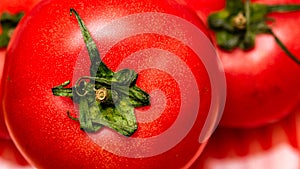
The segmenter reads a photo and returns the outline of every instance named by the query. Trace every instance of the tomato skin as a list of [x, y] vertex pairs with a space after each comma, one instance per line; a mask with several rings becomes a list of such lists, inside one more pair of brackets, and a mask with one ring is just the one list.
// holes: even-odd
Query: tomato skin
[[[8, 127], [13, 140], [29, 162], [38, 168], [179, 168], [188, 167], [201, 152], [205, 144], [204, 142], [199, 143], [199, 136], [210, 106], [211, 88], [208, 75], [204, 66], [194, 52], [176, 39], [150, 32], [141, 38], [141, 34], [123, 39], [108, 50], [103, 60], [111, 69], [116, 70], [119, 64], [130, 55], [147, 48], [154, 49], [167, 50], [179, 56], [195, 75], [196, 81], [200, 92], [201, 102], [193, 101], [188, 101], [186, 107], [193, 109], [194, 104], [200, 104], [199, 112], [194, 124], [185, 138], [171, 149], [163, 153], [145, 158], [122, 156], [111, 152], [98, 145], [84, 132], [80, 130], [78, 122], [70, 119], [65, 113], [69, 110], [74, 117], [76, 110], [70, 98], [53, 96], [51, 88], [67, 80], [77, 81], [73, 76], [76, 67], [81, 53], [85, 54], [83, 61], [87, 61], [84, 41], [75, 17], [69, 15], [69, 8], [75, 8], [84, 21], [93, 36], [99, 29], [113, 21], [144, 12], [158, 12], [182, 18], [195, 25], [200, 30], [205, 33], [206, 29], [197, 16], [193, 13], [171, 1], [138, 1], [134, 0], [128, 1], [116, 1], [74, 0], [71, 7], [68, 1], [54, 0], [40, 2], [19, 25], [7, 51], [7, 60], [5, 65], [3, 90], [4, 112]], [[139, 128], [132, 138], [154, 137], [168, 129], [176, 119], [176, 115], [181, 108], [180, 102], [179, 87], [175, 88], [176, 84], [169, 74], [158, 69], [140, 71], [137, 85], [149, 92], [153, 91], [157, 86], [165, 94], [166, 106], [161, 117], [152, 122], [139, 124]], [[171, 60], [169, 64], [157, 60], [160, 65], [166, 64], [169, 69], [181, 72], [179, 63]], [[179, 72], [180, 81], [188, 83], [182, 90], [187, 91], [195, 90]], [[96, 42], [102, 55], [106, 44], [102, 42]], [[105, 40], [109, 43], [111, 37], [116, 38], [114, 32], [108, 32], [109, 36]], [[124, 142], [125, 150], [118, 153], [123, 153], [137, 147], [127, 147]], [[195, 94], [186, 92], [184, 98], [192, 98]], [[161, 148], [143, 147], [154, 152]], [[103, 134], [109, 136], [110, 130], [104, 129]], [[186, 118], [191, 116], [189, 110], [185, 114]], [[146, 65], [142, 64], [135, 64], [138, 68]], [[105, 143], [116, 142], [112, 138]], [[117, 31], [122, 28], [115, 28], [111, 31]], [[152, 26], [161, 26], [160, 22]]]
[[[10, 138], [9, 135], [7, 128], [5, 124], [3, 113], [2, 108], [0, 111], [0, 138], [4, 139], [8, 139]], [[2, 79], [2, 75], [3, 71], [2, 71], [4, 66], [5, 58], [6, 49], [0, 49], [0, 76]]]
[[30, 165], [28, 163], [20, 153], [11, 140], [4, 139], [0, 139], [0, 159], [1, 163], [0, 164], [0, 168], [16, 168], [20, 169], [25, 168], [29, 169], [30, 167]]
[[[12, 14], [15, 14], [19, 12], [23, 12], [26, 13], [30, 11], [40, 0], [2, 0], [0, 4], [0, 14], [1, 16], [3, 12], [8, 12]], [[6, 127], [3, 115], [2, 107], [0, 110], [0, 138], [6, 139], [10, 139], [9, 134]], [[0, 79], [2, 79], [2, 76], [4, 64], [5, 60], [6, 48], [0, 48]], [[2, 32], [1, 26], [0, 25], [0, 35]], [[1, 86], [1, 81], [0, 84]]]
[[248, 129], [236, 129], [219, 127], [213, 135], [198, 160], [193, 164], [192, 169], [206, 169], [227, 168], [245, 168], [249, 169], [280, 168], [299, 168], [300, 142], [300, 127], [299, 123], [300, 117], [300, 108], [298, 105], [298, 109], [294, 109], [294, 111], [286, 117], [275, 123], [256, 128]]
[[[261, 34], [257, 36], [255, 48], [245, 52], [237, 48], [230, 53], [219, 48], [217, 50], [223, 64], [226, 76], [228, 90], [226, 104], [223, 116], [220, 125], [230, 127], [237, 127], [248, 128], [260, 126], [275, 122], [289, 114], [294, 107], [299, 104], [300, 96], [300, 78], [300, 67], [287, 56], [275, 42], [274, 38], [270, 35]], [[299, 58], [299, 42], [294, 40], [300, 37], [300, 30], [295, 30], [291, 33], [290, 29], [298, 24], [300, 20], [300, 10], [299, 12], [281, 13], [273, 13], [268, 16], [274, 18], [275, 22], [270, 25], [272, 29], [282, 42], [286, 45], [289, 50]], [[207, 20], [208, 15], [225, 8], [225, 0], [205, 1], [199, 0], [186, 0], [187, 5], [194, 9], [203, 20]], [[265, 4], [292, 4], [299, 3], [299, 0], [252, 0], [251, 2], [255, 2]], [[214, 36], [213, 32], [210, 33]]]
[[0, 9], [1, 13], [4, 11], [10, 12], [15, 14], [21, 11], [25, 12], [26, 13], [30, 11], [40, 0], [2, 0], [1, 3]]

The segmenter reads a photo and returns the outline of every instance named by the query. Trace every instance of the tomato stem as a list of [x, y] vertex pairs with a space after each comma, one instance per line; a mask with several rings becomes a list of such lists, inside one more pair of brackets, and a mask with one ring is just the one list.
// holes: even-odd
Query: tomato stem
[[275, 40], [277, 43], [291, 59], [299, 65], [300, 65], [300, 60], [290, 52], [284, 44], [274, 33], [270, 28], [270, 34], [272, 34], [275, 39]]
[[261, 34], [263, 33], [272, 35], [279, 46], [293, 61], [300, 65], [300, 60], [293, 54], [289, 50], [279, 38], [275, 34], [272, 30], [267, 24], [266, 21], [270, 21], [271, 19], [266, 17], [268, 13], [275, 12], [287, 12], [296, 11], [300, 10], [300, 4], [278, 5], [267, 5], [255, 3], [251, 3], [250, 0], [227, 0], [225, 9], [211, 14], [208, 18], [208, 24], [211, 29], [215, 31], [217, 44], [219, 47], [225, 50], [230, 51], [236, 48], [241, 48], [242, 50], [246, 50], [253, 49], [255, 44], [255, 38], [257, 34]]
[[90, 72], [90, 76], [83, 76], [78, 79], [73, 87], [69, 88], [67, 87], [71, 81], [67, 81], [51, 89], [54, 96], [58, 96], [71, 97], [74, 102], [79, 104], [79, 119], [67, 115], [73, 120], [79, 120], [80, 126], [81, 129], [87, 132], [98, 132], [104, 125], [116, 131], [125, 136], [131, 136], [137, 129], [137, 123], [133, 108], [150, 105], [149, 94], [136, 86], [137, 73], [133, 70], [128, 69], [124, 69], [114, 72], [107, 67], [101, 60], [99, 52], [93, 39], [83, 21], [75, 9], [71, 8], [70, 11], [70, 15], [75, 14], [77, 20], [88, 52], [91, 63]]
[[244, 17], [243, 13], [240, 12], [236, 17], [234, 17], [233, 21], [234, 27], [235, 27], [242, 30], [245, 29], [245, 28], [247, 24], [247, 20], [245, 16]]
[[286, 4], [284, 5], [269, 5], [267, 6], [268, 10], [268, 13], [275, 12], [290, 12], [300, 10], [300, 4]]
[[108, 97], [108, 91], [105, 87], [101, 87], [103, 88], [95, 89], [95, 97], [96, 101], [100, 102], [104, 102]]

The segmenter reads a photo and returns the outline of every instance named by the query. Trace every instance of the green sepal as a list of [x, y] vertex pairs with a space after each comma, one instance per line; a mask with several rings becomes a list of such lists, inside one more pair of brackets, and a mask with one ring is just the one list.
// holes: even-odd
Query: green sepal
[[134, 108], [131, 104], [127, 102], [127, 99], [121, 98], [121, 99], [118, 104], [115, 105], [115, 107], [109, 107], [103, 106], [99, 104], [100, 113], [91, 121], [95, 124], [100, 124], [108, 127], [115, 130], [116, 131], [125, 136], [131, 136], [137, 129], [137, 123], [136, 118], [134, 112]]
[[112, 78], [113, 78], [114, 81], [120, 85], [125, 86], [133, 86], [135, 83], [138, 76], [138, 74], [133, 70], [127, 69], [123, 69], [119, 71], [114, 74]]
[[2, 34], [0, 36], [0, 48], [4, 47], [8, 47], [7, 46], [10, 40], [12, 33], [21, 19], [24, 15], [24, 13], [22, 12], [16, 14], [12, 14], [5, 12], [1, 15], [0, 19], [0, 23], [2, 30]]
[[253, 48], [255, 44], [255, 42], [256, 34], [251, 31], [250, 31], [246, 33], [243, 40], [242, 39], [242, 43], [240, 43], [239, 47], [244, 50], [248, 50]]
[[230, 31], [234, 31], [234, 26], [229, 22], [228, 21], [230, 14], [230, 12], [226, 10], [222, 10], [222, 11], [214, 13], [210, 15], [209, 14], [208, 20], [208, 24], [210, 28], [216, 30], [220, 30], [224, 29]]
[[150, 105], [150, 98], [149, 94], [140, 88], [136, 86], [134, 86], [130, 88], [129, 92], [129, 96], [130, 100], [129, 103], [134, 107], [139, 107], [146, 106]]
[[[263, 4], [255, 3], [251, 3], [250, 0], [227, 0], [225, 8], [208, 16], [207, 22], [209, 27], [216, 32], [217, 44], [222, 49], [230, 51], [238, 47], [244, 50], [248, 50], [254, 48], [255, 44], [255, 38], [257, 34], [263, 34], [261, 33], [269, 34], [273, 36], [276, 42], [287, 55], [298, 64], [300, 64], [300, 60], [290, 52], [287, 48], [274, 33], [271, 29], [267, 24], [267, 21], [275, 21], [271, 18], [268, 18], [267, 15], [272, 12], [289, 12], [296, 11], [300, 10], [300, 4], [267, 5]], [[236, 27], [241, 25], [235, 24], [235, 20], [241, 13], [245, 18], [246, 22], [244, 27]]]
[[[86, 86], [82, 87], [86, 92], [87, 90], [89, 94], [90, 93], [94, 92], [94, 88], [98, 89], [102, 87], [106, 87], [109, 91], [114, 90], [113, 92], [117, 94], [113, 95], [112, 93], [112, 97], [116, 95], [125, 96], [128, 98], [128, 102], [134, 107], [140, 107], [150, 105], [150, 97], [148, 93], [138, 87], [134, 84], [130, 83], [130, 86], [126, 86], [122, 85], [117, 81], [113, 82], [112, 84], [112, 80], [108, 80], [104, 78], [91, 78], [95, 81], [92, 83], [87, 83]], [[76, 98], [78, 97], [78, 94], [76, 94], [74, 87], [68, 88], [65, 87], [69, 85], [70, 81], [67, 81], [62, 84], [53, 88], [52, 87], [52, 91], [53, 95], [57, 96], [61, 96], [73, 98], [74, 102], [78, 102]], [[78, 85], [77, 90], [81, 91], [80, 90], [80, 87]], [[115, 96], [113, 100], [118, 100], [115, 98], [120, 96]], [[109, 103], [112, 100], [108, 100]]]
[[73, 97], [73, 93], [72, 88], [66, 88], [66, 85], [67, 87], [70, 83], [70, 80], [67, 81], [59, 85], [52, 88], [52, 91], [53, 95], [57, 96], [70, 97], [72, 98]]
[[226, 10], [231, 14], [235, 15], [239, 13], [240, 11], [244, 9], [244, 4], [243, 0], [226, 0], [226, 5], [225, 10]]
[[79, 15], [76, 11], [75, 9], [71, 8], [70, 11], [70, 15], [72, 15], [74, 13], [80, 27], [82, 34], [83, 35], [85, 44], [88, 51], [91, 63], [90, 72], [91, 76], [104, 77], [108, 77], [113, 75], [113, 73], [102, 61], [100, 57], [100, 55], [95, 43], [92, 38], [87, 28]]
[[79, 100], [79, 106], [80, 110], [79, 115], [80, 128], [87, 132], [96, 132], [100, 130], [104, 126], [108, 127], [115, 130], [121, 134], [125, 136], [129, 136], [133, 134], [137, 129], [137, 125], [136, 118], [134, 112], [134, 107], [128, 102], [128, 98], [120, 96], [118, 100], [112, 105], [98, 103], [95, 99], [95, 92], [91, 92], [86, 95], [78, 98]]
[[[72, 87], [67, 87], [71, 81], [67, 81], [62, 84], [52, 88], [53, 95], [73, 98], [74, 103], [79, 103], [79, 119], [71, 117], [71, 119], [79, 120], [80, 126], [81, 129], [87, 132], [97, 132], [104, 126], [108, 127], [125, 136], [131, 136], [137, 129], [137, 123], [133, 108], [150, 105], [150, 98], [148, 93], [136, 86], [136, 82], [138, 75], [134, 70], [127, 69], [123, 69], [117, 72], [114, 72], [107, 67], [102, 61], [97, 47], [84, 23], [76, 11], [71, 8], [70, 13], [75, 15], [81, 30], [91, 63], [90, 72], [90, 76], [83, 76], [77, 80], [76, 84]], [[103, 93], [105, 93], [105, 97], [102, 97]]]
[[230, 51], [234, 49], [239, 46], [241, 37], [229, 32], [223, 31], [217, 31], [216, 33], [216, 37], [217, 43], [219, 46], [219, 47], [228, 51]]
[[79, 97], [79, 115], [80, 129], [85, 131], [88, 132], [95, 132], [100, 131], [98, 130], [102, 128], [102, 125], [93, 123], [93, 119], [97, 117], [97, 114], [100, 114], [100, 112], [98, 108], [96, 107], [95, 109], [95, 103], [89, 103], [89, 98], [90, 96]]

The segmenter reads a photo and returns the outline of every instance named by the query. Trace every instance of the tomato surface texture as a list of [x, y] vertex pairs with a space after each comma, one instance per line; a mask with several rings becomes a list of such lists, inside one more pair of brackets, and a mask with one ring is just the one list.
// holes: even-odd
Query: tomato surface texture
[[193, 165], [191, 168], [196, 169], [206, 169], [229, 168], [245, 168], [249, 169], [266, 168], [299, 168], [300, 138], [300, 127], [299, 123], [300, 117], [299, 107], [289, 113], [288, 117], [283, 118], [275, 123], [256, 128], [247, 129], [227, 128], [221, 127], [216, 130], [198, 160]]
[[[221, 115], [226, 96], [225, 77], [213, 47], [207, 35], [207, 31], [199, 18], [192, 11], [172, 1], [137, 0], [121, 1], [75, 0], [71, 2], [62, 0], [48, 0], [40, 3], [22, 20], [8, 48], [3, 79], [3, 88], [4, 112], [9, 131], [14, 142], [29, 162], [38, 168], [145, 168], [188, 168], [200, 154], [207, 140], [214, 130]], [[150, 94], [151, 105], [135, 109], [138, 127], [134, 134], [128, 137], [123, 136], [108, 127], [104, 127], [96, 133], [90, 133], [80, 130], [79, 122], [68, 117], [67, 112], [73, 117], [79, 117], [78, 105], [70, 98], [54, 96], [51, 89], [69, 79], [74, 85], [80, 77], [89, 75], [90, 62], [88, 56], [88, 52], [75, 16], [70, 16], [70, 8], [74, 8], [82, 19], [94, 40], [99, 51], [103, 62], [114, 72], [124, 68], [135, 70], [138, 74], [136, 85]]]
[[[275, 122], [288, 115], [295, 106], [299, 104], [300, 96], [300, 66], [286, 55], [286, 54], [279, 46], [271, 35], [267, 34], [260, 34], [256, 36], [254, 49], [244, 51], [240, 49], [235, 49], [231, 51], [224, 50], [218, 47], [217, 51], [222, 61], [226, 76], [228, 91], [226, 104], [223, 116], [220, 125], [230, 127], [239, 127], [248, 128], [260, 126]], [[300, 37], [300, 33], [299, 29], [292, 29], [298, 26], [300, 19], [300, 11], [293, 12], [272, 12], [266, 16], [273, 19], [268, 25], [287, 48], [292, 53], [299, 59], [300, 42], [296, 40]], [[209, 1], [203, 0], [187, 0], [186, 3], [197, 12], [200, 17], [207, 22], [209, 15], [225, 8], [226, 1], [222, 0]], [[270, 5], [278, 5], [299, 4], [299, 0], [252, 0], [251, 3], [256, 3]], [[215, 33], [211, 31], [216, 42]]]
[[32, 168], [20, 153], [13, 142], [11, 141], [13, 140], [4, 139], [0, 139], [0, 167], [3, 168], [14, 168], [23, 169], [28, 168], [26, 169]]
[[[39, 2], [39, 0], [2, 0], [0, 4], [0, 15], [1, 17], [3, 13], [8, 13], [12, 15], [15, 15], [21, 12], [24, 13], [25, 13], [29, 12], [30, 8], [31, 10], [35, 4]], [[10, 139], [9, 138], [9, 134], [6, 127], [3, 115], [2, 107], [0, 110], [0, 138]], [[5, 60], [6, 48], [5, 46], [1, 47], [0, 48], [0, 79], [2, 79], [2, 76], [4, 64]], [[4, 32], [2, 29], [2, 24], [0, 24], [0, 37]]]

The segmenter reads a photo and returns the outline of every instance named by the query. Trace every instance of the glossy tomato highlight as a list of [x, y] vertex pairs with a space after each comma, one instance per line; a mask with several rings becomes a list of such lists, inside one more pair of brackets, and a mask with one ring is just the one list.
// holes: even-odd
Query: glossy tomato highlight
[[[207, 140], [214, 130], [221, 116], [226, 96], [225, 78], [212, 44], [207, 36], [207, 30], [200, 20], [192, 11], [172, 1], [120, 1], [112, 1], [76, 0], [71, 2], [58, 0], [50, 0], [39, 3], [20, 24], [13, 39], [8, 48], [4, 74], [3, 89], [4, 110], [9, 130], [14, 141], [29, 162], [38, 168], [188, 168], [200, 154]], [[118, 121], [109, 121], [113, 115], [108, 115], [99, 120], [86, 115], [97, 110], [89, 108], [98, 105], [101, 111], [110, 106], [114, 112], [120, 112], [111, 103], [105, 103], [106, 92], [101, 91], [99, 97], [89, 97], [88, 101], [81, 98], [97, 94], [99, 88], [96, 84], [107, 86], [110, 101], [123, 96], [113, 94], [113, 92], [124, 92], [123, 87], [117, 86], [116, 90], [107, 84], [114, 83], [127, 82], [125, 78], [116, 73], [124, 69], [133, 70], [138, 74], [137, 78], [129, 81], [150, 95], [150, 105], [134, 109], [134, 113], [137, 123], [137, 130], [131, 135], [124, 136], [114, 130], [116, 125], [127, 125]], [[93, 55], [99, 51], [101, 59], [105, 65], [115, 73], [113, 77], [107, 70], [108, 81], [102, 78], [107, 76], [100, 71], [101, 76], [96, 78], [90, 71], [91, 61], [91, 47]], [[65, 96], [79, 95], [79, 99], [53, 95], [58, 90], [64, 90], [68, 91]], [[77, 10], [78, 16], [70, 15], [70, 8]], [[104, 124], [102, 120], [111, 122], [111, 125]], [[79, 15], [83, 22], [78, 24]], [[87, 32], [90, 33], [95, 45], [91, 40]], [[128, 104], [121, 99], [120, 103]], [[85, 44], [84, 37], [89, 42]], [[130, 74], [135, 75], [130, 71], [125, 71]], [[90, 133], [91, 129], [98, 131]], [[88, 31], [83, 34], [85, 27]], [[98, 117], [102, 114], [93, 114]], [[95, 85], [90, 82], [95, 81]]]
[[298, 106], [291, 114], [277, 122], [272, 124], [257, 128], [249, 129], [218, 128], [211, 138], [202, 154], [199, 158], [193, 165], [192, 169], [203, 169], [232, 168], [263, 169], [266, 168], [278, 169], [283, 168], [295, 169], [300, 167], [300, 158], [299, 160], [300, 152], [300, 127], [299, 123], [300, 117], [300, 110]]

